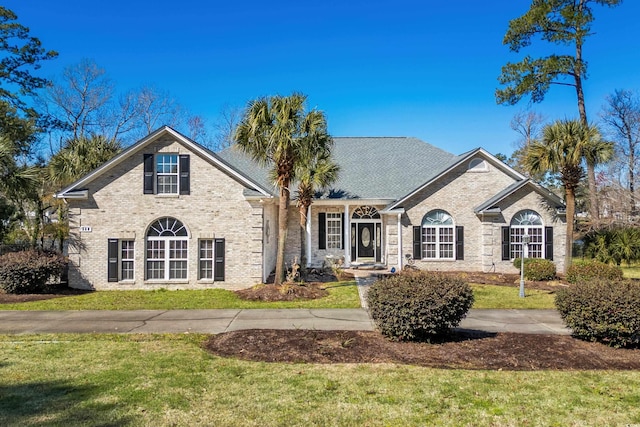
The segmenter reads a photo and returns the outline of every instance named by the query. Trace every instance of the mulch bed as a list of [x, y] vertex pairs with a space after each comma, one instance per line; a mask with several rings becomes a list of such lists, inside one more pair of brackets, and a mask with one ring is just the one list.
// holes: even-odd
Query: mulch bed
[[203, 345], [210, 353], [223, 357], [231, 357], [252, 361], [304, 363], [394, 363], [446, 369], [501, 370], [533, 371], [538, 370], [593, 370], [598, 369], [621, 370], [640, 370], [640, 349], [615, 349], [596, 343], [591, 343], [560, 335], [542, 335], [507, 333], [483, 334], [455, 331], [448, 341], [439, 343], [418, 343], [390, 341], [377, 332], [357, 331], [277, 330], [243, 330], [213, 336]]

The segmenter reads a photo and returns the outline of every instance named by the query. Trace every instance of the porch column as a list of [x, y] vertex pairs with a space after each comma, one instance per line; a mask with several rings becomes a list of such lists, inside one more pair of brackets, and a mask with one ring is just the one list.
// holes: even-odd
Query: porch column
[[402, 230], [401, 217], [402, 213], [397, 213], [397, 241], [398, 247], [397, 251], [398, 255], [397, 264], [397, 270], [398, 272], [402, 271], [402, 261], [404, 257], [403, 252]]
[[343, 241], [344, 249], [344, 267], [350, 267], [351, 255], [351, 231], [349, 209], [349, 204], [344, 204], [344, 218], [345, 218], [343, 226], [344, 226], [344, 243]]
[[306, 266], [307, 268], [311, 266], [311, 249], [312, 245], [311, 240], [311, 206], [307, 207], [306, 220], [306, 246], [305, 250], [306, 254]]

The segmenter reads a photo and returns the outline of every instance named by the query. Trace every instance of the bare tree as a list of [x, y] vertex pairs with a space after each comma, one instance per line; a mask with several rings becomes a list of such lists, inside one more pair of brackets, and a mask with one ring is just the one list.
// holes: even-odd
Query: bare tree
[[617, 90], [606, 98], [606, 103], [602, 110], [601, 115], [602, 120], [606, 126], [608, 132], [614, 142], [618, 159], [623, 163], [627, 173], [626, 182], [629, 193], [629, 205], [628, 212], [632, 218], [638, 214], [635, 195], [635, 185], [638, 151], [640, 147], [640, 97], [634, 92], [627, 90]]
[[166, 91], [161, 90], [153, 86], [145, 86], [138, 92], [138, 106], [140, 113], [140, 120], [144, 131], [148, 134], [160, 126], [165, 125], [177, 128], [181, 121], [182, 109], [179, 103]]
[[60, 122], [65, 124], [66, 130], [71, 133], [70, 138], [74, 139], [87, 134], [94, 128], [100, 125], [100, 119], [105, 120], [100, 112], [110, 101], [114, 92], [113, 84], [106, 75], [105, 70], [101, 68], [94, 62], [88, 59], [83, 59], [78, 64], [65, 68], [60, 79], [54, 80], [53, 84], [49, 86], [41, 101], [47, 105], [49, 114]]
[[[94, 135], [101, 135], [111, 140], [122, 141], [125, 145], [148, 134], [163, 124], [178, 128], [184, 119], [185, 112], [180, 105], [169, 93], [150, 86], [118, 95], [114, 85], [103, 69], [90, 59], [84, 59], [80, 63], [66, 68], [60, 78], [55, 80], [38, 100], [41, 110], [45, 112], [60, 125], [49, 134], [51, 155], [64, 146], [64, 142]], [[59, 144], [55, 148], [54, 140]]]
[[510, 165], [520, 172], [539, 181], [543, 177], [532, 175], [525, 165], [524, 159], [526, 155], [526, 150], [535, 140], [540, 138], [543, 126], [546, 119], [542, 114], [532, 111], [525, 111], [521, 110], [513, 116], [510, 125], [511, 129], [518, 133], [520, 137], [515, 143], [516, 148], [509, 161]]
[[225, 103], [222, 107], [218, 118], [214, 124], [215, 151], [219, 151], [231, 146], [234, 142], [234, 135], [237, 127], [244, 115], [245, 109]]

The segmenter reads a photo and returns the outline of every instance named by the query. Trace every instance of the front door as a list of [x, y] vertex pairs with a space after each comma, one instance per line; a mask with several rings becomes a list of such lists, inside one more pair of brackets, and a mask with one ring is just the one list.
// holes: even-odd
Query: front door
[[357, 244], [357, 258], [374, 258], [375, 254], [375, 244], [374, 223], [358, 223]]

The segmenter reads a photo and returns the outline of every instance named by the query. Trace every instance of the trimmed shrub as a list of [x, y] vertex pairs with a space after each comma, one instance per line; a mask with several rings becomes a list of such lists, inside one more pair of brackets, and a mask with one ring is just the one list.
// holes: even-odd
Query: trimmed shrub
[[[554, 263], [550, 260], [539, 258], [525, 258], [524, 265], [524, 276], [527, 280], [540, 281], [551, 280], [556, 277], [556, 268]], [[516, 258], [513, 262], [514, 267], [520, 270], [521, 258]]]
[[566, 325], [573, 330], [573, 335], [580, 339], [599, 342], [616, 347], [630, 347], [637, 346], [640, 342], [640, 283], [628, 280], [613, 281], [598, 279], [594, 279], [589, 281], [581, 282], [559, 291], [556, 296], [555, 303]]
[[597, 261], [592, 261], [588, 262], [580, 262], [573, 264], [568, 268], [566, 278], [568, 282], [573, 284], [594, 279], [600, 279], [617, 281], [623, 279], [623, 272], [620, 267]]
[[407, 341], [428, 340], [447, 333], [459, 324], [473, 304], [474, 299], [472, 291], [469, 285], [461, 279], [425, 271], [407, 271], [375, 282], [368, 291], [367, 300], [371, 315], [375, 323], [382, 334], [394, 340]]
[[43, 293], [49, 289], [47, 282], [51, 279], [59, 278], [65, 266], [65, 261], [63, 256], [55, 252], [38, 250], [28, 250], [26, 251], [10, 253], [0, 256], [0, 290], [6, 293], [18, 294], [33, 293]]

